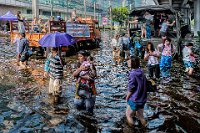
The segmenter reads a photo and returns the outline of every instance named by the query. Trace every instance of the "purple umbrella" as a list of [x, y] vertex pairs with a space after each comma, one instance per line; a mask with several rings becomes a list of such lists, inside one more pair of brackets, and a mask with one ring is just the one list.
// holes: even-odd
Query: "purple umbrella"
[[51, 33], [47, 34], [44, 36], [39, 40], [39, 44], [43, 47], [56, 47], [65, 46], [74, 45], [72, 44], [76, 43], [75, 39], [70, 35], [66, 33], [63, 33], [58, 32], [54, 33]]

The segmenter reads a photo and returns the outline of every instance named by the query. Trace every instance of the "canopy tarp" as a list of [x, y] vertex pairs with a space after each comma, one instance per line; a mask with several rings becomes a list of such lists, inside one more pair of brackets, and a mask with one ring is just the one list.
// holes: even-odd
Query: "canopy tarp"
[[161, 13], [174, 14], [176, 11], [171, 7], [167, 5], [150, 5], [148, 6], [143, 6], [134, 8], [130, 13], [130, 16], [137, 16], [144, 15], [146, 11], [150, 13], [150, 14]]
[[17, 17], [9, 11], [6, 13], [6, 14], [0, 17], [0, 20], [8, 21], [17, 20]]

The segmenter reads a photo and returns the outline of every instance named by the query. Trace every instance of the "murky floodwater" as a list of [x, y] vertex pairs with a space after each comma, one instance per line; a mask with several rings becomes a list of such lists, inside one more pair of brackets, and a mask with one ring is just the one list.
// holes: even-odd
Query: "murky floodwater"
[[[67, 64], [65, 68], [65, 76], [63, 84], [63, 88], [62, 103], [58, 105], [51, 104], [51, 99], [47, 97], [48, 79], [43, 79], [43, 72], [44, 60], [32, 58], [29, 64], [30, 68], [26, 70], [20, 70], [16, 64], [15, 55], [15, 47], [5, 43], [1, 37], [0, 60], [0, 132], [8, 132], [12, 133], [23, 132], [60, 132], [58, 133], [67, 132], [100, 132], [104, 133], [113, 132], [125, 133], [134, 132], [189, 132], [193, 133], [200, 132], [200, 83], [198, 78], [187, 78], [183, 72], [184, 68], [178, 63], [174, 63], [173, 72], [173, 82], [169, 84], [165, 85], [160, 84], [158, 92], [148, 94], [149, 99], [145, 107], [145, 117], [148, 121], [148, 125], [146, 129], [142, 128], [140, 123], [136, 119], [136, 125], [134, 129], [127, 126], [125, 115], [126, 104], [125, 99], [127, 82], [128, 70], [127, 66], [117, 67], [112, 65], [112, 53], [108, 42], [109, 38], [108, 33], [104, 33], [102, 36], [103, 41], [100, 48], [92, 51], [92, 53], [95, 59], [98, 76], [96, 83], [98, 94], [96, 100], [96, 104], [94, 112], [94, 116], [89, 116], [84, 112], [80, 112], [74, 109], [73, 102], [75, 87], [75, 79], [71, 76], [74, 69], [74, 64], [76, 60], [76, 56], [66, 58]], [[142, 67], [145, 67], [144, 62]]]

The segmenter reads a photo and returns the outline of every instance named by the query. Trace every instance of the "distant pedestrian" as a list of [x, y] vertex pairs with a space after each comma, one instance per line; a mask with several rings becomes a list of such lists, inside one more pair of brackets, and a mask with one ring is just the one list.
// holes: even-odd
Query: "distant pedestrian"
[[120, 37], [119, 38], [119, 44], [121, 48], [120, 49], [121, 51], [120, 52], [121, 60], [123, 63], [124, 59], [128, 59], [129, 53], [129, 45], [130, 41], [128, 36], [124, 33], [121, 33]]
[[22, 68], [26, 68], [27, 67], [29, 56], [30, 58], [29, 51], [29, 42], [27, 38], [25, 38], [25, 33], [21, 33], [23, 34], [20, 34], [19, 49], [19, 53], [18, 58], [20, 58], [20, 65]]
[[133, 38], [134, 47], [135, 55], [140, 57], [140, 59], [143, 55], [142, 54], [143, 47], [141, 43], [142, 41], [139, 35], [137, 33]]
[[160, 24], [159, 13], [156, 13], [154, 16], [154, 37], [158, 37], [159, 33], [159, 32], [160, 26], [159, 28]]
[[39, 33], [39, 26], [42, 25], [38, 23], [38, 21], [37, 17], [34, 17], [34, 18], [31, 24], [32, 26], [32, 31], [35, 32]]
[[172, 65], [172, 55], [175, 54], [176, 50], [176, 47], [171, 43], [171, 39], [170, 38], [166, 38], [164, 45], [163, 43], [158, 45], [157, 49], [158, 49], [160, 53], [161, 51], [160, 67], [161, 74], [163, 79], [163, 83], [167, 83], [171, 81], [172, 81], [171, 76], [171, 72], [170, 72]]
[[116, 63], [114, 64], [118, 64], [119, 66], [120, 62], [120, 46], [118, 40], [119, 42], [119, 36], [117, 33], [113, 39], [112, 38], [110, 45], [111, 43], [112, 47], [113, 51], [112, 50], [113, 56], [113, 61]]
[[[74, 100], [75, 107], [79, 110], [82, 109], [86, 110], [88, 113], [93, 114], [94, 104], [95, 106], [96, 96], [97, 94], [95, 85], [96, 69], [93, 63], [93, 62], [88, 60], [88, 56], [90, 56], [90, 53], [86, 51], [80, 51], [78, 54], [78, 61], [76, 67], [78, 68], [74, 71], [73, 76], [76, 77], [77, 81], [76, 86], [76, 92]], [[88, 71], [90, 74], [90, 76], [81, 76], [81, 75], [83, 71]], [[90, 63], [91, 64], [89, 70], [87, 65], [86, 67], [84, 63], [86, 61], [89, 61]]]
[[162, 36], [166, 36], [167, 35], [167, 31], [169, 26], [173, 26], [175, 23], [175, 21], [173, 21], [170, 25], [170, 21], [169, 23], [168, 19], [164, 19], [164, 21], [162, 23], [160, 31], [160, 35]]
[[20, 34], [16, 34], [16, 35], [12, 43], [16, 44], [16, 48], [17, 58], [17, 65], [19, 65], [20, 61], [20, 54], [19, 49], [20, 41], [21, 37], [20, 39]]
[[153, 43], [149, 42], [148, 41], [146, 48], [144, 58], [144, 60], [148, 61], [148, 65], [149, 77], [152, 78], [154, 77], [154, 72], [155, 74], [155, 76], [158, 80], [160, 77], [160, 72], [159, 63], [158, 59], [160, 55], [159, 53], [154, 47]]
[[19, 33], [25, 33], [24, 19], [21, 15], [21, 11], [18, 11], [17, 13], [18, 25], [18, 29]]
[[51, 51], [48, 56], [45, 62], [45, 66], [44, 68], [45, 74], [44, 72], [44, 77], [47, 77], [49, 74], [50, 79], [49, 84], [49, 88], [48, 92], [49, 96], [54, 96], [55, 99], [54, 100], [55, 103], [59, 103], [61, 94], [62, 92], [62, 88], [63, 72], [63, 63], [61, 57], [60, 57], [58, 52], [58, 48], [51, 48]]
[[134, 126], [134, 121], [132, 117], [136, 114], [138, 118], [144, 127], [145, 125], [146, 127], [146, 122], [144, 118], [143, 112], [144, 110], [144, 106], [147, 100], [147, 95], [146, 78], [143, 71], [140, 67], [140, 59], [137, 57], [131, 57], [130, 62], [131, 69], [129, 73], [128, 88], [128, 90], [126, 98], [127, 103], [126, 116], [128, 123], [130, 126]]
[[193, 43], [187, 43], [185, 47], [184, 47], [182, 51], [183, 53], [183, 59], [184, 65], [186, 69], [185, 70], [186, 73], [188, 73], [188, 75], [192, 75], [194, 70], [195, 58], [195, 57], [192, 51]]
[[147, 11], [144, 15], [144, 17], [146, 20], [146, 27], [145, 25], [146, 29], [146, 37], [147, 39], [151, 39], [151, 24], [153, 20], [153, 16], [148, 12]]

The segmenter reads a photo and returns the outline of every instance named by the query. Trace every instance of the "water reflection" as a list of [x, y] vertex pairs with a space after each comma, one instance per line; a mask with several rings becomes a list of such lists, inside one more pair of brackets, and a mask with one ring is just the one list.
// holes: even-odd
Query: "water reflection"
[[[66, 58], [67, 65], [64, 72], [63, 90], [62, 94], [61, 103], [56, 105], [52, 104], [51, 99], [47, 94], [48, 80], [43, 78], [43, 71], [44, 59], [32, 59], [29, 63], [31, 68], [24, 70], [20, 70], [16, 64], [15, 59], [15, 46], [5, 45], [0, 49], [1, 58], [0, 59], [0, 108], [0, 131], [5, 132], [86, 132], [100, 132], [104, 133], [113, 132], [176, 132], [198, 132], [200, 129], [200, 116], [199, 111], [200, 109], [199, 80], [192, 78], [184, 78], [185, 76], [179, 63], [175, 64], [173, 72], [174, 79], [172, 83], [165, 85], [160, 84], [158, 92], [154, 93], [149, 93], [149, 100], [145, 106], [145, 118], [148, 122], [147, 128], [143, 129], [137, 119], [135, 128], [128, 127], [125, 118], [125, 112], [126, 104], [125, 99], [127, 83], [128, 69], [126, 66], [114, 66], [112, 60], [112, 54], [107, 33], [102, 34], [103, 43], [102, 43], [100, 48], [92, 51], [92, 54], [95, 58], [98, 77], [96, 81], [96, 85], [98, 93], [93, 117], [82, 111], [78, 111], [74, 109], [73, 104], [75, 81], [71, 74], [75, 68], [76, 56]], [[142, 63], [144, 68], [146, 63]], [[177, 74], [178, 71], [181, 74]]]

